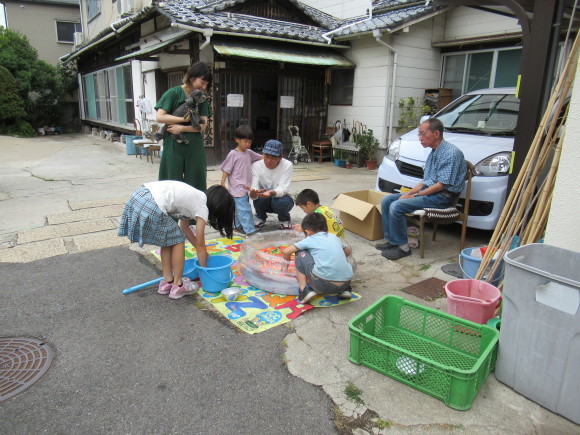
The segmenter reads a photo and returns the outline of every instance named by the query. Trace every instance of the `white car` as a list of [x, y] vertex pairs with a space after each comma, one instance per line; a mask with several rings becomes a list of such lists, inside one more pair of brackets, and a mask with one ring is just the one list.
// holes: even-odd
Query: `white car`
[[[453, 101], [434, 116], [441, 120], [444, 125], [444, 139], [461, 149], [466, 159], [475, 165], [476, 173], [472, 180], [468, 226], [474, 228], [491, 230], [495, 228], [506, 200], [507, 186], [519, 107], [519, 99], [515, 97], [515, 88], [496, 88], [494, 89], [482, 89], [468, 93]], [[376, 190], [392, 193], [414, 187], [423, 177], [423, 170], [430, 148], [423, 148], [418, 139], [418, 128], [403, 135], [391, 143], [378, 171]]]

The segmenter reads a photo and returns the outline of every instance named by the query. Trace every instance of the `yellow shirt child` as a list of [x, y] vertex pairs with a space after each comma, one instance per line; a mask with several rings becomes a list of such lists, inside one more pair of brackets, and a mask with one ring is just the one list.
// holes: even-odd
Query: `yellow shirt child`
[[[329, 207], [320, 205], [320, 201], [317, 193], [311, 189], [305, 189], [297, 195], [295, 202], [306, 214], [314, 212], [322, 214], [326, 218], [328, 229], [328, 233], [331, 233], [344, 240], [344, 228], [342, 223], [340, 220]], [[302, 231], [300, 224], [293, 227], [298, 231]]]

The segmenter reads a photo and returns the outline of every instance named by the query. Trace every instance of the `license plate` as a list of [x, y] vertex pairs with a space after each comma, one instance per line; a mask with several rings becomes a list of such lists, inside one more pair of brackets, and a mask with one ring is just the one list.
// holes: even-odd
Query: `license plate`
[[404, 193], [409, 191], [412, 189], [408, 187], [401, 186], [400, 191], [400, 193]]

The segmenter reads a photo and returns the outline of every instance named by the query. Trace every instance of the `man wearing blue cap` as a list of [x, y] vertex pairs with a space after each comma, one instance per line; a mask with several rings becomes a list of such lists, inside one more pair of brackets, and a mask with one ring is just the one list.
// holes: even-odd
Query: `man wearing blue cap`
[[283, 158], [283, 146], [281, 142], [271, 139], [266, 142], [262, 150], [264, 158], [252, 164], [252, 183], [249, 189], [249, 196], [253, 201], [254, 207], [256, 214], [255, 224], [256, 228], [260, 228], [264, 225], [267, 218], [267, 213], [276, 213], [280, 222], [280, 229], [291, 229], [290, 210], [294, 207], [294, 202], [289, 193], [289, 188], [293, 171], [293, 166], [291, 162]]

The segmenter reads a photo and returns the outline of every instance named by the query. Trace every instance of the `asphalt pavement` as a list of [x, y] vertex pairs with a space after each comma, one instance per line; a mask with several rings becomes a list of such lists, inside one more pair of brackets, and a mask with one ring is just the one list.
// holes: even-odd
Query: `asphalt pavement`
[[80, 434], [105, 433], [143, 434], [148, 433], [335, 433], [331, 400], [321, 389], [291, 375], [285, 367], [283, 341], [289, 330], [281, 326], [254, 336], [241, 332], [188, 297], [175, 301], [157, 294], [153, 288], [125, 295], [121, 291], [138, 281], [155, 279], [159, 272], [138, 254], [121, 247], [116, 247], [19, 264], [0, 263], [2, 306], [0, 313], [1, 336], [38, 337], [54, 349], [56, 356], [49, 371], [26, 391], [0, 404], [0, 432], [6, 434], [72, 433]]

